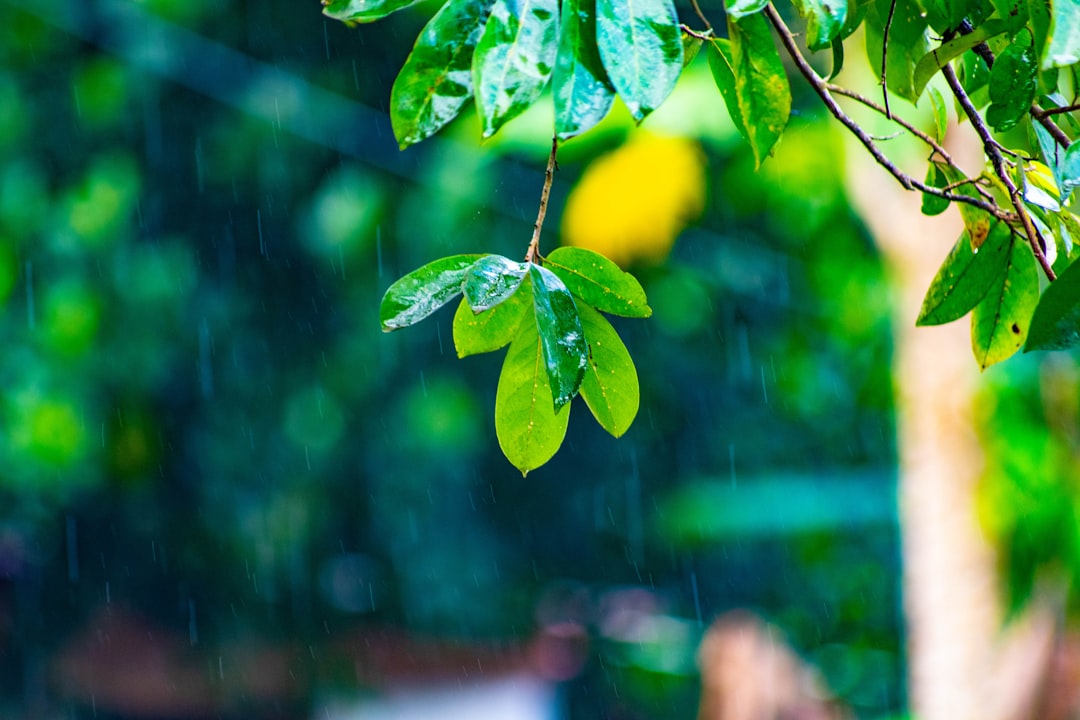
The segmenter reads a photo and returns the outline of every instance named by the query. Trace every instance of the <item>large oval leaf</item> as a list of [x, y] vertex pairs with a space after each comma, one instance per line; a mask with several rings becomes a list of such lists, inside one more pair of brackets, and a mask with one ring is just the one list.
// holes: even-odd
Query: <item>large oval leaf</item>
[[535, 264], [530, 264], [530, 274], [537, 328], [543, 350], [544, 362], [550, 380], [555, 409], [559, 409], [573, 398], [581, 384], [588, 358], [588, 348], [583, 333], [577, 307], [566, 285], [552, 272]]
[[552, 80], [555, 106], [555, 126], [558, 139], [567, 139], [590, 129], [606, 116], [613, 103], [615, 92], [603, 67], [597, 46], [596, 31], [595, 0], [563, 0], [558, 54]]
[[392, 88], [390, 114], [395, 136], [403, 149], [432, 135], [453, 119], [472, 96], [471, 66], [475, 47], [481, 35], [492, 0], [449, 0], [424, 27]]
[[1080, 0], [1053, 0], [1052, 5], [1052, 26], [1050, 44], [1042, 63], [1044, 68], [1057, 67], [1063, 67], [1080, 62]]
[[1019, 32], [1013, 42], [999, 54], [990, 72], [989, 96], [992, 103], [986, 112], [986, 121], [996, 130], [1003, 131], [1013, 127], [1026, 116], [1036, 98], [1037, 90], [1038, 59], [1035, 55], [1031, 33], [1025, 28]]
[[324, 6], [323, 13], [329, 17], [342, 21], [366, 23], [380, 19], [396, 11], [418, 2], [418, 0], [324, 0]]
[[978, 251], [973, 250], [967, 234], [962, 234], [938, 271], [927, 292], [916, 325], [923, 326], [944, 324], [961, 318], [974, 308], [1004, 274], [1007, 266], [1012, 243], [1012, 232], [1006, 224], [999, 222]]
[[622, 436], [633, 422], [639, 408], [640, 394], [637, 373], [629, 353], [611, 324], [599, 313], [586, 306], [579, 306], [580, 316], [585, 336], [589, 346], [589, 361], [581, 387], [581, 395], [599, 424], [616, 438]]
[[537, 325], [527, 316], [520, 324], [518, 333], [507, 352], [498, 383], [495, 406], [495, 419], [496, 433], [501, 449], [508, 460], [524, 474], [542, 465], [554, 455], [565, 437], [570, 408], [566, 404], [556, 412]]
[[[509, 344], [517, 334], [520, 326], [531, 307], [531, 290], [520, 286], [517, 291], [505, 301], [479, 314], [473, 312], [467, 301], [463, 299], [458, 307], [453, 320], [453, 338], [458, 357], [463, 358], [467, 356], [493, 351]], [[529, 311], [527, 322], [533, 322], [532, 315]]]
[[635, 119], [640, 120], [658, 107], [672, 91], [682, 69], [683, 49], [677, 16], [671, 0], [596, 0], [597, 16], [597, 43], [600, 56], [612, 84]]
[[387, 290], [380, 305], [380, 318], [383, 330], [387, 332], [411, 325], [427, 317], [462, 292], [462, 285], [467, 269], [484, 256], [480, 254], [467, 254], [447, 257], [431, 262], [397, 280]]
[[469, 268], [465, 276], [463, 287], [465, 298], [474, 312], [479, 313], [497, 306], [515, 293], [527, 271], [527, 263], [513, 261], [501, 255], [488, 255], [479, 260]]
[[571, 292], [585, 302], [598, 310], [619, 316], [643, 318], [651, 316], [652, 310], [647, 304], [645, 292], [635, 277], [601, 254], [583, 248], [569, 247], [559, 247], [545, 258], [545, 267], [557, 275]]
[[913, 75], [913, 93], [917, 98], [921, 95], [926, 86], [936, 73], [940, 71], [945, 65], [977, 45], [1007, 30], [1005, 22], [999, 19], [991, 19], [970, 33], [955, 38], [933, 49], [921, 57], [916, 64]]
[[1080, 263], [1074, 262], [1053, 282], [1048, 286], [1038, 303], [1031, 321], [1031, 327], [1024, 350], [1025, 352], [1039, 350], [1057, 350], [1069, 348], [1080, 344]]
[[558, 45], [558, 0], [495, 0], [491, 13], [477, 46], [473, 60], [473, 79], [477, 106], [482, 121], [483, 137], [490, 137], [506, 122], [520, 114], [538, 98], [552, 72]]
[[[751, 146], [758, 168], [768, 155], [786, 126], [790, 115], [791, 101], [790, 86], [781, 60], [774, 44], [768, 21], [759, 13], [736, 21], [729, 18], [729, 44], [731, 55], [728, 59], [734, 78], [734, 108], [727, 96], [725, 101], [735, 121], [736, 127], [742, 127]], [[722, 52], [721, 46], [714, 46], [718, 52]]]
[[983, 370], [993, 364], [1008, 358], [1023, 346], [1028, 335], [1033, 313], [1039, 298], [1038, 272], [1033, 255], [1027, 245], [1013, 239], [1006, 270], [990, 289], [972, 313], [972, 346], [976, 359]]

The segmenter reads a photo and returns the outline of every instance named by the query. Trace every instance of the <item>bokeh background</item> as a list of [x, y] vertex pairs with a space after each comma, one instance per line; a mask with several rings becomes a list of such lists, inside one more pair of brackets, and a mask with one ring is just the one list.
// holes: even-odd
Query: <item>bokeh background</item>
[[[0, 1], [0, 714], [10, 717], [429, 717], [689, 718], [699, 711], [698, 645], [713, 619], [739, 608], [768, 623], [855, 717], [899, 717], [907, 708], [893, 347], [893, 279], [845, 193], [845, 150], [837, 130], [797, 86], [794, 118], [775, 156], [760, 172], [732, 127], [703, 57], [689, 65], [674, 97], [638, 129], [620, 106], [599, 129], [562, 147], [542, 251], [568, 240], [614, 254], [641, 279], [656, 314], [649, 320], [617, 322], [642, 378], [642, 411], [626, 437], [614, 441], [576, 404], [566, 444], [551, 463], [523, 478], [499, 453], [491, 417], [501, 354], [457, 360], [446, 309], [413, 329], [379, 333], [378, 299], [393, 279], [437, 257], [466, 251], [524, 255], [535, 214], [550, 137], [551, 107], [544, 102], [484, 144], [471, 111], [440, 135], [405, 152], [397, 150], [385, 113], [392, 82], [432, 7], [428, 2], [374, 25], [351, 29], [322, 17], [317, 3], [184, 0]], [[989, 472], [980, 501], [988, 534], [1002, 549], [1002, 595], [1021, 608], [1041, 567], [1054, 566], [1067, 587], [1074, 556], [1076, 372], [1060, 358], [1050, 368], [1027, 358], [986, 374], [978, 413]]]

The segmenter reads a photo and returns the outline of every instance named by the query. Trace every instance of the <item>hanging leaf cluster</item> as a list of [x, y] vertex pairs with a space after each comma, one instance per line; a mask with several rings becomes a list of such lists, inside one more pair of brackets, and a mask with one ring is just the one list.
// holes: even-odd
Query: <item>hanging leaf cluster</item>
[[457, 255], [436, 260], [400, 278], [385, 292], [380, 311], [382, 327], [387, 332], [417, 323], [459, 296], [463, 296], [453, 319], [453, 339], [459, 358], [508, 347], [499, 378], [495, 407], [495, 425], [499, 444], [507, 458], [524, 474], [546, 463], [561, 446], [567, 429], [571, 400], [579, 394], [600, 425], [616, 438], [627, 432], [640, 405], [636, 369], [624, 344], [602, 313], [638, 318], [651, 315], [644, 292], [637, 280], [601, 255], [584, 249], [565, 247], [554, 250], [543, 262], [517, 262], [498, 255]]

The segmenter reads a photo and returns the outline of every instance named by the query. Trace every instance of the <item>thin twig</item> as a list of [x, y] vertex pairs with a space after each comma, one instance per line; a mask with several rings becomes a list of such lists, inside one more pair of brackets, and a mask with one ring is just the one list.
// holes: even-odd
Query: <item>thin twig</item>
[[697, 15], [702, 21], [711, 35], [713, 28], [710, 22], [703, 12], [697, 0], [691, 0], [691, 4], [693, 9]]
[[959, 195], [930, 186], [913, 178], [902, 171], [880, 150], [869, 135], [843, 111], [829, 92], [828, 85], [809, 64], [798, 48], [790, 31], [774, 7], [770, 4], [765, 7], [766, 16], [775, 28], [787, 52], [803, 75], [824, 103], [831, 114], [853, 134], [866, 148], [878, 164], [887, 170], [906, 190], [916, 190], [952, 201], [965, 203], [980, 208], [1002, 220], [1013, 222], [1016, 218], [993, 203], [977, 198], [965, 195]]
[[1041, 109], [1036, 110], [1033, 108], [1032, 114], [1035, 119], [1040, 119], [1053, 115], [1073, 112], [1080, 109], [1080, 104], [1072, 104], [1067, 106], [1045, 109]]
[[891, 108], [890, 110], [887, 83], [887, 55], [889, 35], [897, 4], [897, 0], [892, 0], [883, 32], [882, 60], [881, 83], [884, 101], [884, 113], [887, 119], [892, 119]]
[[985, 152], [989, 157], [995, 173], [1007, 190], [1012, 204], [1018, 216], [1033, 253], [1049, 280], [1055, 280], [1056, 276], [1045, 254], [1045, 241], [1033, 223], [1017, 187], [1007, 170], [999, 147], [992, 137], [985, 123], [961, 85], [951, 64], [945, 64], [942, 70], [947, 82], [972, 124], [983, 143]]
[[830, 92], [850, 98], [884, 115], [898, 124], [910, 133], [921, 140], [929, 146], [949, 164], [955, 166], [950, 154], [933, 138], [903, 118], [894, 114], [890, 116], [887, 109], [859, 93], [835, 84], [829, 83], [825, 86]]
[[534, 231], [525, 256], [525, 262], [535, 263], [539, 261], [539, 243], [543, 224], [545, 217], [556, 164], [556, 156], [558, 144], [557, 137], [553, 137], [551, 149], [545, 173], [545, 177], [536, 221], [534, 225]]
[[712, 28], [710, 27], [704, 32], [695, 30], [684, 24], [680, 24], [681, 31], [694, 38], [704, 41], [709, 41], [715, 38]]

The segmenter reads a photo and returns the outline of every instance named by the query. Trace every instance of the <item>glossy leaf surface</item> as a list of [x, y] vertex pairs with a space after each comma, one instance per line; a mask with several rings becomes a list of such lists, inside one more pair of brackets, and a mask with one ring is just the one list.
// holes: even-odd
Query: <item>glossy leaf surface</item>
[[597, 16], [597, 43], [600, 56], [612, 84], [635, 119], [639, 121], [658, 107], [673, 89], [682, 69], [683, 48], [677, 15], [670, 0], [596, 0]]
[[1062, 67], [1080, 62], [1080, 0], [1055, 0], [1052, 4], [1052, 25], [1050, 43], [1043, 62], [1043, 67]]
[[1025, 347], [1025, 352], [1036, 350], [1060, 350], [1080, 345], [1080, 265], [1073, 263], [1057, 279], [1047, 287], [1038, 303], [1031, 321], [1031, 327]]
[[928, 93], [934, 118], [935, 139], [941, 142], [944, 140], [947, 130], [948, 122], [948, 109], [944, 98], [939, 90], [934, 87], [930, 87]]
[[881, 77], [885, 29], [888, 23], [887, 64], [886, 82], [888, 90], [912, 102], [917, 102], [919, 95], [915, 92], [914, 71], [917, 61], [930, 51], [927, 21], [915, 0], [895, 0], [895, 8], [892, 12], [892, 22], [888, 21], [893, 0], [874, 0], [870, 5], [865, 25], [867, 54], [874, 72]]
[[913, 73], [913, 92], [917, 98], [923, 91], [929, 82], [945, 65], [977, 45], [1004, 32], [1007, 28], [1002, 20], [990, 20], [967, 35], [962, 35], [931, 50], [920, 58], [917, 62]]
[[596, 41], [595, 0], [563, 0], [558, 54], [552, 81], [555, 101], [555, 124], [557, 137], [565, 139], [589, 130], [607, 115], [613, 103], [615, 94], [602, 63]]
[[1028, 335], [1033, 313], [1039, 298], [1038, 272], [1034, 258], [1029, 248], [1022, 241], [1014, 240], [1009, 253], [1006, 270], [993, 285], [972, 313], [972, 347], [979, 366], [984, 370], [991, 365], [1008, 358], [1023, 346]]
[[570, 410], [569, 404], [556, 411], [537, 326], [527, 315], [506, 354], [498, 382], [495, 405], [495, 426], [499, 445], [507, 459], [524, 474], [548, 461], [559, 448], [565, 436]]
[[509, 344], [517, 334], [521, 324], [528, 313], [528, 322], [532, 322], [531, 309], [532, 301], [531, 292], [527, 287], [523, 286], [507, 300], [479, 314], [473, 312], [467, 301], [463, 299], [458, 307], [453, 320], [453, 337], [456, 351], [459, 358], [493, 351]]
[[477, 254], [451, 256], [429, 263], [397, 280], [387, 290], [380, 305], [380, 319], [383, 330], [387, 332], [411, 325], [425, 318], [461, 293], [466, 270], [484, 255]]
[[555, 410], [569, 403], [580, 387], [588, 360], [588, 348], [584, 336], [577, 306], [565, 284], [552, 272], [535, 264], [530, 264], [529, 270], [537, 329], [543, 351], [544, 365], [549, 378]]
[[1014, 127], [1020, 119], [1026, 116], [1036, 98], [1037, 88], [1038, 60], [1033, 49], [1031, 33], [1026, 29], [1022, 29], [1017, 35], [1013, 42], [999, 54], [991, 70], [989, 92], [991, 104], [986, 113], [986, 121], [998, 131], [1003, 131]]
[[839, 36], [844, 26], [847, 16], [848, 7], [847, 0], [794, 0], [794, 4], [800, 14], [807, 19], [807, 46], [813, 50], [823, 50], [829, 48], [834, 38]]
[[490, 137], [506, 122], [523, 112], [539, 97], [551, 74], [555, 62], [558, 40], [558, 0], [496, 0], [475, 51], [472, 66], [475, 97], [483, 128], [483, 137]]
[[587, 249], [571, 247], [559, 247], [546, 257], [544, 267], [557, 275], [572, 293], [597, 310], [620, 316], [642, 318], [651, 316], [652, 310], [647, 304], [645, 292], [636, 278], [602, 255]]
[[711, 73], [727, 109], [731, 120], [742, 137], [749, 143], [750, 140], [738, 102], [731, 47], [728, 38], [710, 40], [708, 51], [708, 60]]
[[962, 234], [937, 273], [927, 292], [916, 324], [922, 326], [943, 324], [959, 319], [968, 313], [984, 298], [991, 288], [1005, 273], [1012, 243], [1011, 232], [1004, 223], [998, 223], [978, 252], [974, 251], [967, 236]]
[[366, 23], [380, 19], [396, 11], [418, 2], [418, 0], [332, 0], [324, 5], [323, 13], [329, 17], [342, 21]]
[[471, 69], [473, 53], [482, 31], [491, 0], [449, 0], [424, 27], [392, 88], [390, 113], [394, 134], [402, 148], [426, 139], [454, 119], [472, 96], [472, 78]]
[[[921, 210], [923, 214], [931, 216], [940, 214], [946, 210], [950, 204], [950, 200], [931, 194], [923, 193], [922, 197]], [[948, 185], [947, 177], [944, 172], [937, 163], [930, 163], [928, 169], [925, 183], [932, 187], [943, 188]]]
[[479, 313], [499, 305], [517, 291], [527, 271], [527, 263], [513, 261], [500, 255], [489, 255], [480, 259], [469, 268], [465, 275], [463, 289], [465, 298], [474, 312]]
[[586, 306], [581, 306], [580, 311], [581, 322], [589, 348], [589, 361], [580, 391], [582, 397], [599, 424], [616, 438], [622, 436], [633, 422], [639, 408], [640, 394], [637, 373], [629, 353], [613, 327], [601, 314]]

